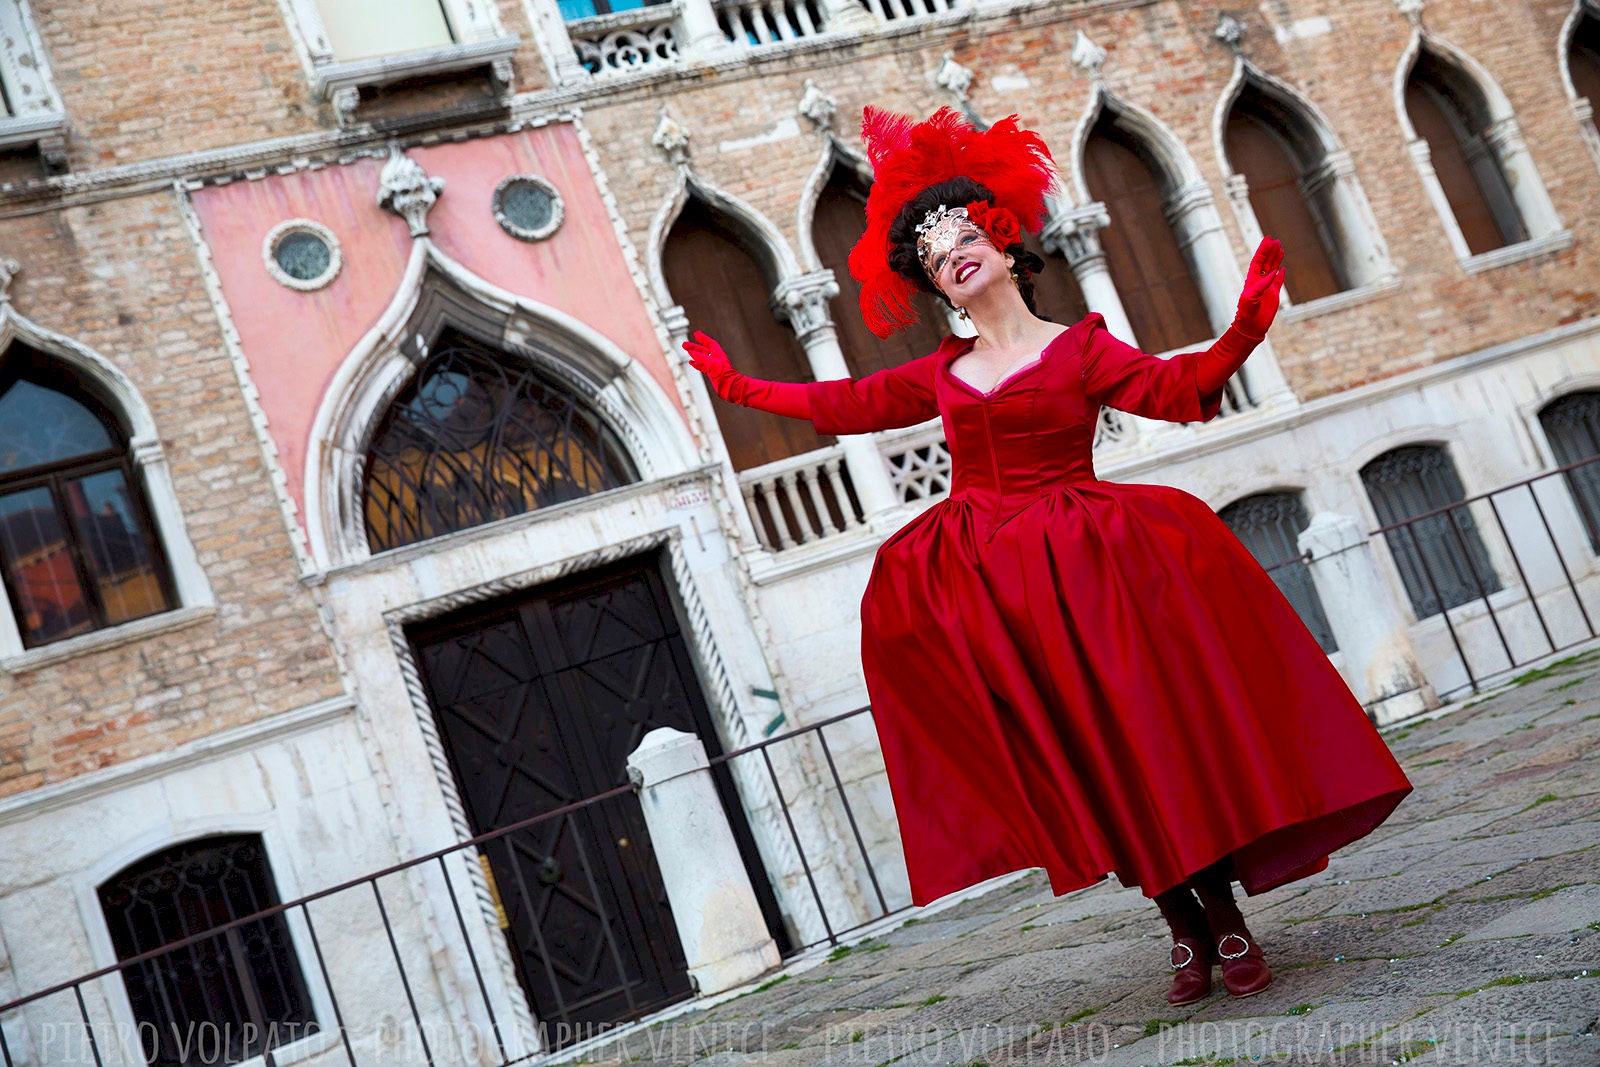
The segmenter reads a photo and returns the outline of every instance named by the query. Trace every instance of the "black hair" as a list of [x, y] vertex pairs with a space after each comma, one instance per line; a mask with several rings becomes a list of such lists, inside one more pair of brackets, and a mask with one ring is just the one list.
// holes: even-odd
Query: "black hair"
[[[914, 196], [904, 205], [890, 228], [888, 261], [891, 268], [921, 289], [936, 295], [949, 304], [949, 300], [925, 273], [919, 253], [916, 227], [930, 211], [942, 205], [953, 207], [976, 201], [993, 202], [993, 193], [985, 186], [970, 178], [959, 176], [929, 186]], [[1013, 257], [1013, 268], [1021, 294], [1029, 311], [1037, 315], [1032, 277], [1044, 268], [1044, 261], [1017, 241], [1000, 251]]]

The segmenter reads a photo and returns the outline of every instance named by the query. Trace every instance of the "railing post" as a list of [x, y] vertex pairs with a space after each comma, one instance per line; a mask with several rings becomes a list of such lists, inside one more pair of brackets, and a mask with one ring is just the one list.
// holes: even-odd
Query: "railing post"
[[639, 789], [641, 805], [691, 977], [699, 994], [705, 995], [731, 988], [782, 965], [780, 954], [767, 928], [725, 813], [712, 782], [705, 750], [697, 736], [665, 726], [649, 731], [626, 760], [629, 777]]
[[683, 0], [679, 20], [682, 30], [679, 51], [684, 58], [695, 60], [716, 59], [731, 51], [733, 46], [719, 23], [711, 0]]
[[1347, 678], [1373, 721], [1380, 726], [1440, 706], [1436, 692], [1425, 676], [1402, 615], [1381, 575], [1366, 532], [1353, 517], [1320, 511], [1298, 538], [1299, 551], [1310, 554], [1309, 569], [1328, 621], [1343, 656]]
[[528, 9], [535, 22], [535, 28], [543, 42], [547, 69], [553, 83], [568, 85], [585, 82], [591, 77], [589, 70], [582, 65], [569, 34], [557, 0], [529, 0]]
[[[773, 302], [776, 312], [789, 322], [804, 347], [814, 378], [820, 381], [851, 376], [828, 311], [828, 302], [840, 292], [832, 270], [823, 269], [781, 281], [774, 291]], [[879, 452], [876, 442], [870, 435], [840, 435], [839, 439], [856, 493], [867, 518], [899, 504], [886, 464]]]

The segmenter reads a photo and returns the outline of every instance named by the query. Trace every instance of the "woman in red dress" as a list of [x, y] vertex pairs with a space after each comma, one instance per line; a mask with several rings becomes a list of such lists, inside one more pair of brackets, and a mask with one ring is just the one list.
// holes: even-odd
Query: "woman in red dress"
[[1043, 265], [1020, 245], [1020, 225], [1038, 229], [1054, 170], [1041, 139], [1009, 119], [981, 133], [946, 108], [922, 124], [867, 108], [862, 131], [875, 172], [866, 233], [849, 258], [867, 320], [880, 335], [914, 320], [913, 286], [938, 294], [974, 324], [977, 338], [947, 337], [932, 354], [861, 378], [805, 383], [766, 382], [737, 373], [715, 341], [701, 333], [683, 347], [725, 400], [812, 421], [821, 434], [861, 434], [941, 419], [952, 462], [951, 491], [883, 542], [861, 603], [863, 668], [899, 823], [915, 905], [1018, 868], [1043, 867], [1056, 894], [1098, 883], [1110, 872], [1155, 900], [1173, 933], [1171, 1003], [1188, 1003], [1209, 994], [1214, 963], [1235, 997], [1264, 990], [1272, 975], [1233, 898], [1233, 880], [1250, 896], [1324, 870], [1330, 852], [1369, 833], [1413, 788], [1360, 706], [1273, 581], [1207, 505], [1177, 488], [1099, 481], [1090, 451], [1102, 404], [1151, 419], [1200, 423], [1218, 414], [1223, 385], [1267, 332], [1283, 281], [1281, 245], [1267, 237], [1256, 251], [1234, 323], [1210, 349], [1158, 359], [1111, 337], [1097, 313], [1067, 328], [1033, 314], [1030, 275]]

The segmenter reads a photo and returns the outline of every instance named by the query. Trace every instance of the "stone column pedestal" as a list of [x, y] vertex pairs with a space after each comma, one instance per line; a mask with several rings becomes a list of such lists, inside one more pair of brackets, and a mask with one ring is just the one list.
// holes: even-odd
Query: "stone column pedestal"
[[1342, 514], [1319, 512], [1297, 539], [1301, 553], [1311, 553], [1310, 571], [1325, 614], [1344, 659], [1347, 678], [1375, 724], [1382, 725], [1439, 707], [1439, 699], [1424, 673], [1407, 629], [1405, 620], [1381, 574], [1366, 533], [1357, 520]]
[[707, 995], [731, 988], [780, 966], [781, 956], [769, 933], [721, 803], [713, 785], [703, 744], [692, 734], [662, 726], [647, 733], [627, 760], [628, 776], [639, 786], [641, 805], [687, 961], [690, 976], [699, 994]]

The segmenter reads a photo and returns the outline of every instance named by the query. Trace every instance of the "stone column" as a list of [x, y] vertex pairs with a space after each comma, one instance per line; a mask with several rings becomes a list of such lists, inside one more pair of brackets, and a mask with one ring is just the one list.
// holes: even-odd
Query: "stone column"
[[559, 85], [586, 83], [591, 77], [589, 70], [582, 65], [561, 14], [557, 0], [527, 0], [526, 7], [535, 26], [552, 82]]
[[1311, 557], [1309, 566], [1315, 587], [1345, 663], [1345, 674], [1374, 723], [1382, 725], [1438, 707], [1439, 699], [1425, 675], [1410, 638], [1404, 618], [1381, 574], [1364, 528], [1354, 519], [1340, 513], [1319, 512], [1298, 538], [1297, 548]]
[[826, 32], [864, 32], [876, 28], [879, 20], [869, 10], [856, 0], [819, 0], [823, 22], [822, 29]]
[[679, 54], [686, 59], [716, 59], [731, 51], [733, 47], [717, 19], [711, 0], [683, 0], [679, 18], [679, 26], [682, 31], [678, 38]]
[[[1046, 251], [1063, 256], [1076, 278], [1088, 309], [1102, 315], [1110, 334], [1134, 346], [1138, 343], [1109, 272], [1106, 256], [1098, 235], [1111, 222], [1104, 203], [1095, 202], [1076, 209], [1060, 209], [1053, 206], [1040, 238]], [[1120, 411], [1113, 416], [1117, 427], [1116, 440], [1119, 445], [1131, 444], [1160, 427], [1158, 422]]]
[[[776, 313], [789, 322], [804, 347], [813, 376], [819, 381], [851, 377], [828, 310], [828, 302], [840, 292], [832, 270], [823, 269], [781, 281], [774, 291], [772, 300]], [[900, 504], [875, 439], [869, 434], [838, 436], [855, 490], [867, 517]]]
[[660, 868], [692, 981], [701, 996], [729, 989], [782, 965], [779, 952], [769, 933], [726, 816], [711, 779], [705, 749], [697, 736], [662, 726], [647, 733], [626, 761], [629, 776], [637, 788], [657, 863]]

